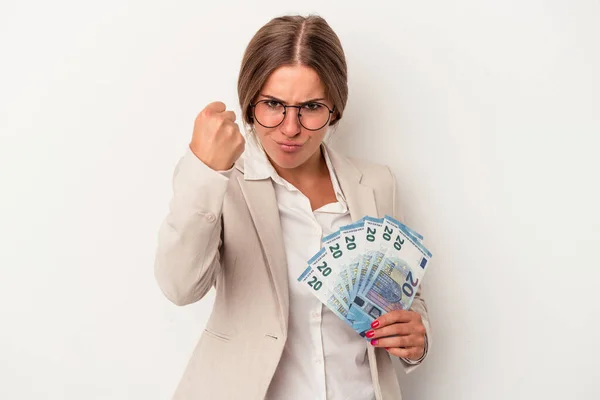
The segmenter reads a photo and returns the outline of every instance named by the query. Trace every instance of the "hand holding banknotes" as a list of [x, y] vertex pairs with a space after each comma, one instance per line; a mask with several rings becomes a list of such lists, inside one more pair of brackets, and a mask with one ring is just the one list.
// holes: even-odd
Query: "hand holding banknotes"
[[382, 315], [370, 325], [373, 329], [366, 333], [366, 337], [371, 339], [371, 344], [376, 347], [383, 347], [387, 349], [389, 353], [398, 357], [414, 360], [418, 360], [423, 356], [425, 347], [425, 338], [426, 330], [420, 314], [413, 311], [395, 310]]
[[341, 228], [336, 232], [322, 239], [323, 247], [308, 262], [308, 266], [297, 280], [303, 284], [326, 306], [360, 335], [369, 340], [373, 346], [386, 348], [390, 354], [410, 360], [418, 360], [423, 356], [426, 342], [426, 330], [420, 314], [409, 309], [417, 293], [432, 255], [423, 244], [421, 235], [392, 217], [376, 218], [365, 216], [360, 220]]
[[239, 126], [235, 123], [236, 117], [234, 111], [226, 111], [226, 107], [224, 103], [220, 102], [214, 102], [207, 105], [196, 117], [192, 139], [189, 146], [193, 153], [206, 165], [215, 170], [229, 170], [242, 154], [245, 147], [245, 140], [240, 131]]

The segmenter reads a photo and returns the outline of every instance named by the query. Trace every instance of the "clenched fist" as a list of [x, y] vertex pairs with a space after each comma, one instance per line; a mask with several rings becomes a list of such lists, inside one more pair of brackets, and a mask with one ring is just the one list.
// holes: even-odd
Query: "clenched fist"
[[226, 107], [224, 103], [220, 102], [214, 102], [207, 105], [196, 117], [192, 139], [189, 146], [192, 152], [206, 165], [215, 170], [227, 170], [231, 168], [244, 151], [245, 145], [245, 140], [240, 131], [237, 123], [235, 123], [236, 117], [234, 111], [226, 111]]

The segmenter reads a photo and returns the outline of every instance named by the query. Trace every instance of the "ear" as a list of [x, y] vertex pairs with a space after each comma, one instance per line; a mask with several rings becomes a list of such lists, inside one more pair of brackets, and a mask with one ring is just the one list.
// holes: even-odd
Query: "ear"
[[331, 126], [337, 123], [340, 119], [340, 115], [338, 111], [336, 110], [333, 114], [333, 115], [330, 122], [329, 121], [329, 126]]

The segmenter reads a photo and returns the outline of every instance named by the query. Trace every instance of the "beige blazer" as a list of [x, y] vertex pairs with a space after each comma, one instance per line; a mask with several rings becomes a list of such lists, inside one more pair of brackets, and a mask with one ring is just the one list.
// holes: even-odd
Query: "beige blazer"
[[[205, 165], [188, 149], [177, 165], [173, 177], [173, 196], [169, 205], [169, 212], [160, 228], [155, 263], [155, 273], [159, 286], [169, 300], [178, 305], [186, 305], [200, 300], [212, 287], [216, 286], [216, 298], [211, 315], [173, 397], [179, 400], [251, 400], [264, 398], [281, 356], [288, 334], [288, 316], [289, 294], [286, 259], [274, 189], [271, 180], [244, 180], [244, 166], [240, 158], [228, 179]], [[388, 167], [346, 157], [327, 147], [342, 190], [347, 200], [352, 220], [357, 220], [366, 215], [383, 217], [386, 213], [402, 220], [399, 210], [395, 176]], [[401, 400], [400, 388], [388, 352], [368, 346], [368, 356], [377, 400]], [[432, 344], [426, 306], [419, 290], [411, 308], [421, 314], [428, 332], [429, 349]], [[402, 362], [407, 373], [417, 367]]]

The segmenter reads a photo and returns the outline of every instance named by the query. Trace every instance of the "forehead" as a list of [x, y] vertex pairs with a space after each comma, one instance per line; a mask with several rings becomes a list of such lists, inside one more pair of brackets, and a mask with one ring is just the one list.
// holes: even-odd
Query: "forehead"
[[270, 95], [289, 103], [300, 102], [310, 99], [321, 98], [325, 98], [325, 88], [317, 73], [312, 68], [301, 65], [295, 65], [291, 66], [283, 66], [273, 71], [265, 83], [261, 91], [262, 95]]

